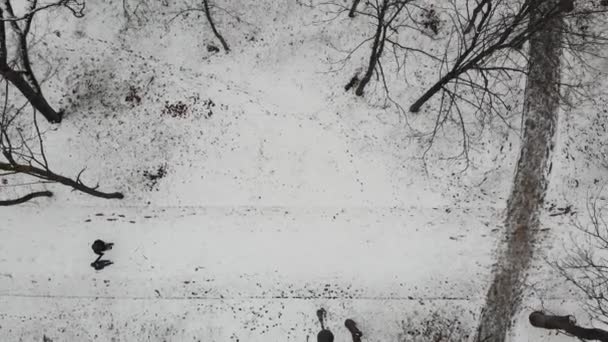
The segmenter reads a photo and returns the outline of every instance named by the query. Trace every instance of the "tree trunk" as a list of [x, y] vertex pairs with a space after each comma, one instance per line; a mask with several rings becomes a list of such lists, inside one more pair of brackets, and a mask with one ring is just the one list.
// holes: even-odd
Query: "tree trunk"
[[[542, 29], [534, 34], [530, 40], [528, 64], [528, 75], [524, 98], [522, 137], [519, 158], [511, 192], [508, 202], [505, 221], [506, 245], [500, 247], [492, 281], [486, 295], [485, 307], [480, 318], [476, 341], [504, 342], [512, 321], [521, 301], [523, 284], [534, 250], [534, 243], [540, 224], [538, 211], [543, 205], [548, 184], [552, 154], [558, 117], [561, 46], [563, 20], [559, 15], [547, 21]], [[557, 0], [549, 0], [532, 12], [530, 22], [538, 22], [537, 16], [545, 13], [543, 6], [555, 6]]]
[[352, 18], [355, 16], [355, 13], [358, 5], [360, 1], [361, 0], [353, 0], [353, 2], [350, 10], [348, 16]]
[[583, 328], [576, 325], [576, 322], [573, 316], [559, 316], [547, 315], [541, 311], [534, 311], [529, 316], [529, 321], [532, 326], [552, 330], [562, 330], [567, 333], [584, 340], [608, 342], [608, 331], [594, 328]]
[[[39, 112], [51, 123], [60, 123], [62, 118], [61, 114], [54, 110], [48, 103], [40, 91], [38, 83], [34, 76], [29, 59], [27, 47], [27, 41], [26, 37], [28, 33], [31, 22], [31, 16], [26, 22], [26, 28], [23, 32], [16, 23], [12, 22], [15, 28], [15, 32], [19, 37], [19, 52], [22, 56], [22, 61], [26, 70], [26, 73], [19, 73], [10, 68], [7, 63], [6, 33], [5, 26], [5, 21], [0, 22], [0, 74], [16, 87], [32, 105]], [[0, 18], [4, 19], [4, 12], [0, 8]], [[12, 15], [12, 10], [10, 7], [10, 2], [6, 2], [9, 6], [8, 10]], [[24, 77], [28, 77], [29, 83]]]
[[20, 37], [20, 51], [23, 67], [25, 71], [24, 75], [32, 88], [37, 93], [43, 98], [43, 95], [39, 83], [34, 74], [29, 57], [29, 49], [28, 51], [26, 36], [24, 35]]
[[210, 12], [210, 8], [208, 2], [210, 0], [203, 0], [203, 1], [206, 17], [210, 25], [212, 30], [222, 45], [227, 54], [230, 50], [228, 45], [223, 37], [216, 28], [215, 24], [214, 23]]
[[7, 67], [1, 68], [0, 66], [0, 74], [4, 77], [20, 91], [38, 112], [40, 112], [50, 123], [57, 123], [61, 122], [62, 118], [61, 114], [54, 110], [48, 103], [45, 98], [32, 87], [19, 73], [12, 70]]
[[355, 92], [356, 96], [362, 96], [364, 91], [365, 86], [368, 84], [372, 76], [379, 58], [382, 52], [382, 46], [381, 39], [383, 38], [384, 22], [384, 17], [386, 12], [387, 4], [387, 0], [383, 0], [382, 6], [378, 12], [378, 18], [377, 29], [375, 35], [374, 42], [372, 46], [372, 51], [370, 57], [369, 64], [366, 72], [364, 76], [361, 80]]

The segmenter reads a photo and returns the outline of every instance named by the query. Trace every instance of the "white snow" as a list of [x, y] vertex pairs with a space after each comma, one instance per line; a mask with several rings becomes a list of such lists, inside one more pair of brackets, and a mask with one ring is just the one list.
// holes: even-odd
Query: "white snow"
[[[66, 118], [57, 128], [46, 126], [46, 146], [52, 169], [74, 177], [86, 165], [83, 180], [106, 191], [123, 191], [127, 197], [121, 201], [96, 199], [55, 185], [46, 185], [56, 196], [0, 210], [0, 335], [2, 341], [41, 340], [44, 334], [55, 341], [315, 341], [319, 327], [314, 313], [322, 306], [328, 311], [328, 325], [339, 341], [351, 340], [343, 320], [353, 317], [369, 341], [430, 341], [429, 335], [407, 335], [432, 321], [437, 330], [463, 325], [454, 342], [472, 335], [491, 274], [494, 248], [500, 243], [503, 215], [518, 152], [518, 136], [493, 123], [473, 141], [470, 167], [461, 173], [463, 162], [445, 158], [458, 149], [458, 140], [440, 136], [428, 156], [426, 167], [420, 158], [426, 147], [393, 107], [384, 106], [381, 85], [373, 79], [364, 99], [342, 91], [355, 69], [363, 67], [369, 51], [365, 46], [340, 72], [328, 72], [344, 54], [336, 49], [354, 47], [369, 30], [365, 17], [322, 24], [323, 12], [290, 2], [264, 1], [221, 2], [242, 21], [218, 11], [216, 21], [233, 52], [207, 53], [206, 44], [217, 44], [204, 18], [191, 15], [164, 25], [184, 3], [171, 2], [169, 7], [147, 1], [140, 14], [147, 20], [126, 29], [120, 1], [88, 1], [85, 19], [75, 19], [63, 10], [39, 15], [34, 33], [45, 42], [36, 45], [36, 69], [44, 70], [41, 57], [56, 62], [57, 73], [43, 87], [52, 104], [66, 108]], [[573, 203], [582, 212], [585, 191], [604, 168], [589, 169], [582, 159], [570, 160], [556, 153], [548, 201]], [[408, 66], [408, 84], [394, 80], [395, 98], [406, 107], [432, 80], [418, 75], [437, 71], [421, 59]], [[580, 313], [576, 295], [554, 288], [555, 292], [532, 293], [524, 303], [533, 306], [540, 295], [553, 298], [545, 302], [561, 314]], [[514, 329], [513, 341], [567, 341], [528, 326], [525, 308]], [[91, 243], [98, 237], [116, 244], [105, 256], [116, 263], [99, 272], [92, 269]], [[566, 151], [565, 142], [589, 127], [570, 112], [560, 122], [559, 151]], [[543, 215], [543, 224], [550, 228], [544, 246], [565, 237], [570, 228], [565, 218]], [[416, 128], [431, 127], [433, 105], [406, 120]], [[184, 119], [161, 114], [166, 105], [180, 101], [189, 107]], [[22, 187], [0, 187], [0, 198], [9, 198], [28, 190]], [[540, 260], [530, 280], [545, 276], [558, 283]], [[156, 172], [162, 165], [168, 174], [154, 183], [144, 177], [144, 172]], [[130, 87], [136, 88], [142, 104], [125, 102]], [[576, 190], [570, 178], [583, 182]]]

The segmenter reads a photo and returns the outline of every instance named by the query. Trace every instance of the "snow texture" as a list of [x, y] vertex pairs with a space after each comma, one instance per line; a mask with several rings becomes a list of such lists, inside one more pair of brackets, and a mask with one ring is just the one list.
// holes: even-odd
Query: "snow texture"
[[[127, 197], [122, 201], [95, 199], [52, 184], [43, 186], [56, 196], [0, 210], [0, 334], [2, 341], [158, 341], [314, 341], [320, 328], [315, 313], [321, 306], [329, 312], [327, 326], [340, 342], [352, 339], [343, 324], [346, 318], [355, 319], [366, 341], [433, 341], [438, 332], [453, 331], [452, 342], [472, 339], [490, 281], [497, 248], [504, 242], [503, 221], [519, 150], [519, 133], [491, 122], [473, 140], [469, 169], [452, 156], [459, 145], [448, 129], [434, 144], [424, 164], [420, 157], [428, 145], [413, 133], [433, 126], [435, 98], [421, 112], [406, 119], [385, 101], [381, 83], [372, 80], [363, 99], [342, 89], [368, 55], [367, 48], [355, 54], [342, 71], [332, 71], [345, 53], [373, 30], [364, 17], [327, 22], [324, 10], [293, 1], [217, 1], [227, 11], [219, 11], [215, 21], [231, 48], [230, 53], [208, 51], [208, 45], [220, 46], [202, 16], [194, 12], [169, 22], [188, 3], [177, 1], [143, 1], [127, 22], [120, 1], [87, 1], [86, 17], [78, 20], [62, 9], [39, 14], [32, 31], [41, 41], [33, 48], [35, 69], [43, 75], [50, 60], [54, 74], [42, 86], [51, 104], [66, 110], [60, 126], [43, 125], [48, 158], [55, 171], [75, 176], [84, 166], [83, 181], [109, 191], [123, 191]], [[561, 112], [552, 170], [540, 222], [544, 237], [537, 247], [549, 258], [559, 258], [571, 230], [567, 216], [548, 216], [558, 207], [569, 203], [582, 214], [589, 189], [606, 180], [605, 166], [597, 156], [606, 157], [605, 133], [597, 123], [605, 119], [606, 95], [597, 95], [593, 100]], [[560, 314], [574, 314], [585, 323], [579, 294], [571, 291], [540, 259], [533, 262], [521, 312], [512, 328], [511, 341], [570, 341], [568, 337], [529, 327], [526, 314], [542, 305]], [[407, 83], [392, 78], [394, 99], [407, 105], [438, 77], [435, 66], [422, 58], [406, 65]], [[96, 258], [89, 247], [96, 238], [116, 243], [103, 257], [115, 263], [97, 272], [89, 264]], [[0, 187], [1, 198], [11, 198], [28, 190], [10, 182]], [[443, 43], [413, 36], [413, 43], [426, 44], [440, 52]], [[131, 11], [138, 3], [128, 0]]]

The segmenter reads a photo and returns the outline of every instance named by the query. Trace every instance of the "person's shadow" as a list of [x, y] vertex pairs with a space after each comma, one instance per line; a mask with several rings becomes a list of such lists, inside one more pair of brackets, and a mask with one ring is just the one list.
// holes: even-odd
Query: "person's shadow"
[[99, 258], [92, 263], [91, 262], [91, 267], [92, 267], [96, 270], [101, 270], [107, 266], [108, 266], [114, 263], [113, 262], [109, 260], [100, 260]]

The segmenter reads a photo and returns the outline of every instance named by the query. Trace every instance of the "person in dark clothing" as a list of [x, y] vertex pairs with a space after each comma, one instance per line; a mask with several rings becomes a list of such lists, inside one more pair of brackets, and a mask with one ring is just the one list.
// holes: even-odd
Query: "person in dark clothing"
[[363, 335], [361, 331], [358, 328], [355, 322], [351, 319], [346, 319], [345, 324], [346, 328], [348, 329], [352, 336], [353, 342], [361, 342], [361, 338]]
[[334, 337], [333, 333], [330, 330], [324, 329], [320, 331], [317, 336], [317, 342], [332, 342], [334, 341]]
[[317, 338], [317, 342], [333, 342], [334, 340], [334, 336], [332, 332], [328, 329], [325, 328], [324, 322], [326, 318], [327, 313], [325, 309], [321, 308], [322, 309], [317, 310], [317, 316], [321, 326], [321, 331], [318, 333]]
[[97, 239], [98, 240], [95, 240], [91, 247], [93, 248], [94, 253], [98, 255], [98, 257], [95, 262], [99, 261], [99, 259], [103, 256], [103, 252], [112, 249], [113, 243], [107, 243], [101, 240]]
[[100, 270], [114, 262], [107, 260], [100, 260], [104, 253], [109, 250], [113, 248], [113, 243], [105, 242], [102, 240], [98, 239], [94, 241], [91, 247], [94, 253], [98, 255], [97, 259], [90, 265], [97, 270]]

